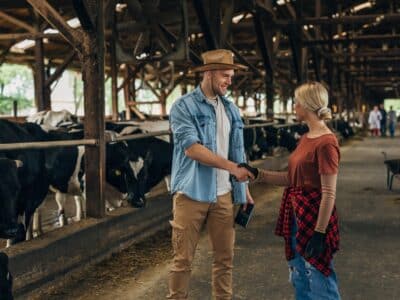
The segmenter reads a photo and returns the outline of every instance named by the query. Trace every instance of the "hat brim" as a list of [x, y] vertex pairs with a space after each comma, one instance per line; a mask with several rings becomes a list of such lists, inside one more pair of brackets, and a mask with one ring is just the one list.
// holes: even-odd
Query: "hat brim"
[[246, 66], [239, 64], [232, 64], [214, 63], [209, 63], [211, 64], [207, 64], [192, 68], [191, 71], [194, 72], [201, 72], [215, 70], [226, 70], [230, 69], [237, 70], [246, 70], [247, 68]]

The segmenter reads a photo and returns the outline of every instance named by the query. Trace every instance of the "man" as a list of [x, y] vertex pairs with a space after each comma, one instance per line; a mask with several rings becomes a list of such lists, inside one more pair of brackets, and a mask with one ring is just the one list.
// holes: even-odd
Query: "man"
[[387, 113], [384, 107], [384, 104], [380, 104], [379, 109], [381, 116], [380, 125], [381, 135], [382, 137], [386, 137], [386, 131], [387, 117]]
[[395, 131], [397, 123], [396, 111], [393, 110], [393, 106], [390, 106], [390, 110], [388, 114], [389, 124], [389, 130], [391, 138], [394, 138]]
[[214, 256], [212, 276], [213, 293], [216, 299], [232, 299], [232, 266], [235, 235], [234, 228], [234, 204], [254, 203], [245, 182], [254, 177], [247, 169], [238, 167], [239, 163], [245, 162], [245, 156], [243, 138], [243, 124], [237, 107], [224, 97], [231, 82], [234, 71], [245, 67], [233, 62], [233, 54], [230, 50], [218, 49], [203, 53], [202, 57], [204, 64], [193, 71], [204, 72], [201, 84], [193, 91], [183, 96], [173, 104], [170, 114], [170, 123], [174, 141], [173, 162], [171, 178], [171, 191], [174, 195], [173, 202], [172, 241], [174, 253], [173, 263], [169, 276], [169, 292], [168, 299], [187, 299], [189, 280], [192, 262], [202, 227], [206, 224]]

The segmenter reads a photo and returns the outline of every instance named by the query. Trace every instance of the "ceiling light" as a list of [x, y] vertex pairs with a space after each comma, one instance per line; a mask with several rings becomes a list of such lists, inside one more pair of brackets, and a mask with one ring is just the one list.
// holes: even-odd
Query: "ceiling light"
[[236, 16], [235, 15], [232, 19], [232, 22], [235, 24], [239, 23], [244, 17], [244, 14], [240, 14]]
[[115, 7], [115, 11], [120, 12], [122, 12], [127, 6], [127, 4], [125, 3], [117, 3]]
[[371, 8], [375, 3], [372, 1], [367, 1], [367, 2], [357, 5], [350, 9], [351, 12], [354, 13], [367, 8]]
[[46, 34], [57, 34], [60, 32], [56, 29], [52, 28], [47, 28], [49, 29], [45, 29], [44, 32]]
[[67, 24], [71, 27], [75, 29], [76, 28], [80, 27], [81, 25], [79, 20], [76, 16], [75, 18], [73, 18], [67, 21]]
[[33, 47], [35, 45], [35, 41], [34, 40], [26, 39], [22, 41], [15, 44], [11, 47], [10, 51], [16, 53], [24, 53], [26, 49]]

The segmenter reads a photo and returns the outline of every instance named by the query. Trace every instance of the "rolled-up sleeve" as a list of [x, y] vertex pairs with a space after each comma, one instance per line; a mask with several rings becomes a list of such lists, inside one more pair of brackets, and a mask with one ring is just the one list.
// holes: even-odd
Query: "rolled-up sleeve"
[[171, 109], [170, 114], [170, 119], [171, 129], [174, 136], [175, 141], [179, 144], [185, 149], [196, 143], [200, 143], [200, 139], [196, 128], [193, 123], [192, 118], [184, 102], [180, 101], [180, 102], [175, 104]]

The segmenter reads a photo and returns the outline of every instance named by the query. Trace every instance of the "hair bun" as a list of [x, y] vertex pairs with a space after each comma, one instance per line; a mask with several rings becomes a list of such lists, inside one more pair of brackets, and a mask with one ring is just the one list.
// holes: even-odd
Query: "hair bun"
[[318, 108], [317, 113], [318, 117], [321, 117], [323, 115], [329, 114], [331, 113], [331, 109], [327, 107], [323, 107], [319, 109]]

